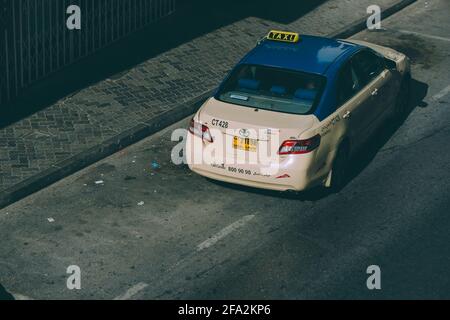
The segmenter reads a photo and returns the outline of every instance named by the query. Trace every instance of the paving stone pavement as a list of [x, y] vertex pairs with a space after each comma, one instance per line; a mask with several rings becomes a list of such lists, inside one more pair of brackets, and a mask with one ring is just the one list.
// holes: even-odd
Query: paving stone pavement
[[12, 125], [0, 130], [0, 194], [50, 168], [59, 166], [61, 162], [75, 156], [163, 113], [174, 109], [215, 88], [234, 64], [270, 29], [277, 28], [297, 30], [305, 34], [327, 35], [365, 16], [367, 5], [378, 4], [385, 9], [400, 0], [329, 0], [292, 23], [285, 25], [255, 17], [249, 17], [208, 33], [154, 57], [116, 77], [112, 77], [88, 87]]

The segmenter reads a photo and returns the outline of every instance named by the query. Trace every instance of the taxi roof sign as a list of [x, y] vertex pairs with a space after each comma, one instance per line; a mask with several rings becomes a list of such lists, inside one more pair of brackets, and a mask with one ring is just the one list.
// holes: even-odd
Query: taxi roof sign
[[285, 31], [271, 30], [267, 36], [267, 39], [274, 41], [278, 41], [292, 43], [296, 43], [300, 40], [300, 36], [299, 33], [289, 32]]

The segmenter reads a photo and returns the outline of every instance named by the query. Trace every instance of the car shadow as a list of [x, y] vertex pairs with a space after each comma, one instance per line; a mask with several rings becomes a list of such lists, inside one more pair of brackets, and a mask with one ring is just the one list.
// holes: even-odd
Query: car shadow
[[298, 201], [298, 200], [305, 201], [317, 201], [325, 197], [331, 193], [327, 189], [319, 187], [315, 187], [305, 191], [301, 192], [294, 192], [289, 191], [285, 192], [262, 189], [240, 185], [230, 183], [206, 178], [209, 182], [225, 188], [237, 191], [272, 197]]
[[[416, 107], [424, 108], [428, 105], [423, 101], [428, 92], [428, 85], [412, 78], [408, 109], [403, 118], [393, 121], [388, 121], [376, 131], [374, 135], [368, 140], [364, 147], [359, 150], [349, 161], [349, 168], [347, 178], [341, 191], [370, 164], [380, 150], [390, 139], [406, 120]], [[260, 189], [207, 179], [211, 182], [226, 188], [256, 194], [299, 201], [318, 201], [327, 197], [334, 193], [328, 189], [321, 187], [317, 187], [301, 192], [282, 192]]]
[[424, 99], [428, 93], [428, 84], [412, 79], [411, 84], [409, 106], [406, 113], [402, 118], [390, 121], [386, 121], [372, 136], [367, 142], [364, 147], [355, 154], [350, 160], [347, 180], [346, 185], [350, 182], [357, 176], [370, 164], [377, 154], [403, 124], [416, 107], [424, 108], [428, 106]]
[[[265, 0], [250, 0], [246, 1], [228, 0], [209, 1], [205, 0], [185, 0], [177, 2], [177, 8], [173, 14], [104, 48], [89, 56], [50, 75], [46, 78], [37, 82], [22, 92], [18, 98], [9, 104], [0, 106], [0, 129], [7, 126], [48, 107], [65, 97], [73, 95], [84, 88], [108, 78], [113, 79], [125, 74], [132, 68], [152, 58], [208, 33], [249, 17], [257, 17], [267, 20], [267, 30], [280, 23], [289, 23], [301, 17], [326, 1], [324, 0], [310, 0], [300, 1], [280, 0], [274, 5], [273, 1]], [[263, 35], [255, 35], [256, 39]]]
[[5, 288], [0, 284], [0, 301], [11, 300], [15, 300], [14, 296], [7, 292]]

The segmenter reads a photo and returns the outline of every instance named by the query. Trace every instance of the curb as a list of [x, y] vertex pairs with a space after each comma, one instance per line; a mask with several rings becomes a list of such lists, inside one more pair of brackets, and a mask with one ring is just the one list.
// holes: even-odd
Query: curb
[[2, 191], [0, 198], [0, 209], [5, 207], [62, 179], [78, 171], [115, 153], [120, 150], [137, 142], [171, 125], [196, 112], [206, 99], [212, 94], [213, 90], [210, 90], [184, 104], [175, 107], [153, 118], [123, 132], [107, 140], [72, 157], [62, 161], [24, 181]]
[[[115, 153], [120, 150], [137, 142], [171, 125], [196, 112], [205, 100], [210, 97], [214, 90], [208, 90], [200, 95], [153, 118], [125, 131], [114, 137], [107, 140], [100, 144], [82, 152], [68, 159], [62, 161], [28, 179], [21, 182], [7, 189], [3, 190], [0, 196], [0, 209], [20, 200], [78, 171]], [[367, 20], [363, 18], [329, 35], [330, 38], [347, 38], [365, 29]], [[401, 10], [407, 6], [418, 0], [403, 0], [382, 11], [382, 19], [386, 18]]]

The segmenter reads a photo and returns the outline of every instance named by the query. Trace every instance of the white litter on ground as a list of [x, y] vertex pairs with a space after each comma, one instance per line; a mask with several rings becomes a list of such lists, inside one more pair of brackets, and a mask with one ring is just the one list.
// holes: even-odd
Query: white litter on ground
[[53, 218], [48, 218], [48, 220], [47, 218], [48, 222], [53, 223], [55, 222], [55, 219]]
[[142, 206], [146, 203], [143, 201], [142, 201], [138, 203], [138, 206]]
[[100, 181], [96, 181], [95, 184], [98, 185], [104, 184], [104, 181], [102, 180], [98, 180]]

